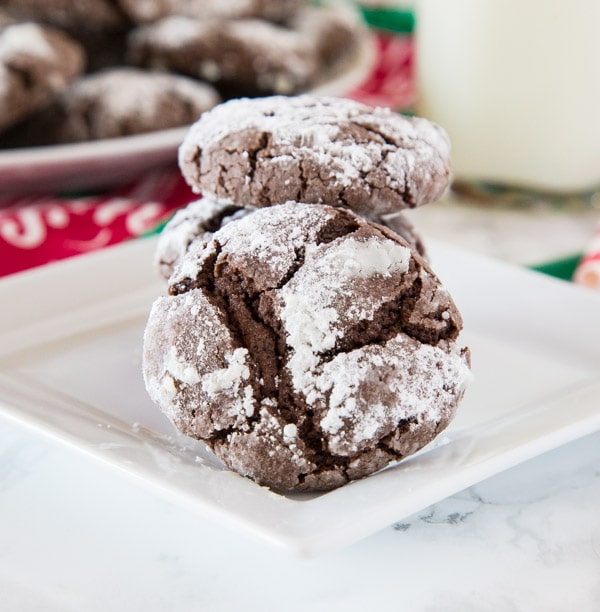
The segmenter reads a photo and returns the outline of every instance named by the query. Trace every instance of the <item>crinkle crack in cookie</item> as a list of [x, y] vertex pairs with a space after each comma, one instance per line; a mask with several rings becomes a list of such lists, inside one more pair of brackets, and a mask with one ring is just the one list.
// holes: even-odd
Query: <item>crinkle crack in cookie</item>
[[205, 442], [229, 468], [277, 490], [327, 490], [368, 475], [420, 449], [447, 426], [463, 393], [469, 373], [469, 350], [458, 346], [456, 340], [463, 322], [451, 298], [424, 261], [400, 237], [341, 208], [290, 203], [254, 212], [221, 228], [208, 241], [188, 250], [170, 279], [169, 295], [159, 298], [153, 306], [144, 335], [144, 375], [149, 394], [182, 433]]
[[155, 253], [154, 262], [161, 276], [168, 279], [178, 264], [189, 249], [199, 250], [211, 240], [214, 233], [227, 223], [251, 213], [252, 209], [213, 201], [208, 198], [204, 198], [192, 202], [185, 207], [177, 211], [160, 233]]
[[[244, 207], [212, 200], [208, 197], [204, 197], [189, 204], [183, 208], [178, 210], [161, 231], [155, 252], [154, 263], [163, 278], [168, 279], [189, 248], [198, 250], [202, 247], [199, 242], [205, 245], [212, 239], [213, 234], [223, 226], [233, 220], [238, 219], [254, 211], [253, 207]], [[412, 223], [400, 212], [388, 218], [373, 218], [369, 220], [385, 226], [397, 233], [415, 250], [422, 256], [427, 258], [426, 246], [422, 238]]]
[[281, 204], [291, 200], [347, 207], [363, 215], [384, 214], [425, 204], [438, 198], [448, 185], [450, 170], [448, 138], [443, 130], [425, 119], [404, 117], [385, 108], [372, 108], [350, 100], [305, 95], [289, 98], [276, 96], [258, 99], [231, 100], [207, 112], [191, 127], [180, 149], [179, 162], [183, 175], [193, 189], [218, 200], [234, 202], [248, 201], [259, 207]]

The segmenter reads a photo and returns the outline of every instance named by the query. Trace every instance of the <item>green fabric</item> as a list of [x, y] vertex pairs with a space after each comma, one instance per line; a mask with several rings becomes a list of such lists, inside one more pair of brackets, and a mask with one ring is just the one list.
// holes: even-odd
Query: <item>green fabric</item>
[[167, 218], [162, 220], [159, 224], [150, 230], [142, 234], [140, 237], [147, 237], [156, 235], [161, 233], [165, 226], [171, 218], [172, 214], [167, 217]]
[[531, 269], [557, 278], [569, 281], [572, 280], [574, 273], [581, 258], [581, 254], [576, 254], [561, 259], [530, 266]]
[[360, 9], [367, 24], [374, 28], [389, 31], [408, 34], [414, 31], [415, 22], [414, 13], [408, 9], [382, 7], [378, 8], [360, 6]]

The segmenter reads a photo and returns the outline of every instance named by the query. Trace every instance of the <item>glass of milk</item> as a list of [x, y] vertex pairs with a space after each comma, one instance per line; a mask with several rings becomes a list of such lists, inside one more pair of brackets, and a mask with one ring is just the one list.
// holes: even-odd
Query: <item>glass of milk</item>
[[550, 193], [570, 194], [589, 192], [600, 188], [600, 0], [416, 0], [416, 50], [418, 101], [417, 112], [443, 126], [450, 134], [455, 180], [490, 183]]

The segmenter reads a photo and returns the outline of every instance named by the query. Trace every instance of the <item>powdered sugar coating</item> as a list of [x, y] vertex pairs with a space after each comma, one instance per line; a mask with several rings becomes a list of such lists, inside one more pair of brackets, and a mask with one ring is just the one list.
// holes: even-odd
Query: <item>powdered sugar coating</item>
[[314, 403], [316, 391], [314, 372], [322, 360], [322, 355], [335, 347], [346, 331], [362, 321], [372, 320], [375, 313], [391, 296], [385, 287], [396, 275], [400, 276], [407, 272], [411, 256], [409, 248], [384, 238], [374, 237], [365, 239], [349, 238], [320, 246], [310, 245], [306, 248], [304, 264], [287, 284], [278, 291], [279, 313], [291, 352], [287, 366], [290, 371], [294, 388], [304, 394], [309, 405]]
[[158, 240], [154, 260], [156, 266], [163, 277], [168, 280], [176, 266], [193, 242], [197, 243], [193, 250], [201, 250], [208, 243], [215, 231], [232, 220], [243, 217], [250, 212], [251, 208], [245, 209], [213, 201], [209, 198], [202, 198], [192, 202], [185, 207], [177, 211], [163, 229]]
[[5, 29], [0, 37], [0, 60], [3, 61], [17, 54], [26, 54], [36, 56], [40, 58], [46, 58], [54, 56], [55, 52], [54, 48], [50, 45], [43, 28], [38, 24], [29, 22], [12, 25]]
[[221, 201], [251, 201], [256, 206], [269, 206], [292, 200], [349, 207], [362, 214], [383, 214], [425, 204], [438, 198], [447, 187], [450, 173], [448, 138], [443, 130], [425, 119], [404, 117], [386, 108], [372, 108], [351, 100], [305, 95], [291, 98], [275, 96], [265, 98], [232, 100], [218, 106], [206, 113], [189, 130], [179, 152], [179, 162], [183, 175], [192, 188]]
[[[215, 255], [215, 240], [222, 258], [227, 258], [230, 266], [240, 265], [251, 266], [250, 272], [253, 276], [253, 281], [261, 291], [276, 287], [294, 265], [299, 252], [303, 250], [306, 244], [314, 243], [317, 236], [324, 226], [335, 217], [334, 211], [325, 207], [312, 209], [306, 206], [295, 206], [295, 202], [282, 206], [273, 208], [268, 215], [254, 213], [245, 217], [243, 223], [227, 224], [220, 229], [217, 235], [213, 235], [214, 242], [204, 245], [200, 242], [189, 247], [189, 254], [182, 258], [170, 279], [171, 285], [186, 284], [187, 280], [195, 278], [199, 269]], [[294, 223], [289, 223], [290, 210], [294, 211]], [[279, 234], [279, 227], [286, 226], [286, 234]]]
[[[176, 212], [163, 229], [159, 237], [154, 258], [154, 263], [162, 277], [168, 279], [183, 256], [190, 248], [198, 253], [205, 247], [212, 237], [213, 233], [231, 221], [251, 213], [255, 209], [249, 205], [243, 208], [231, 204], [220, 202], [204, 197], [189, 204]], [[407, 241], [411, 247], [424, 257], [426, 252], [423, 242], [413, 226], [401, 213], [397, 213], [391, 220], [383, 219], [376, 220], [382, 225], [389, 227]]]
[[187, 251], [169, 282], [171, 296], [159, 299], [145, 334], [145, 372], [152, 397], [184, 433], [206, 440], [211, 449], [231, 468], [264, 484], [281, 489], [329, 489], [369, 474], [421, 448], [448, 424], [464, 391], [469, 374], [468, 352], [455, 342], [463, 321], [451, 299], [423, 260], [401, 238], [342, 209], [291, 202], [277, 207], [261, 209], [221, 227], [204, 246]]
[[[255, 405], [248, 380], [250, 375], [247, 350], [237, 346], [220, 311], [212, 305], [200, 291], [196, 290], [180, 296], [159, 298], [153, 305], [146, 328], [144, 342], [145, 383], [151, 398], [160, 405], [163, 412], [179, 426], [191, 427], [195, 434], [200, 437], [211, 435], [215, 429], [220, 430], [234, 426], [243, 428], [247, 426], [247, 420], [254, 412]], [[203, 410], [189, 419], [189, 409], [194, 406], [202, 406]], [[218, 405], [227, 406], [226, 410], [217, 410]]]
[[171, 15], [178, 15], [204, 19], [219, 17], [224, 18], [262, 17], [273, 20], [279, 20], [289, 17], [300, 7], [305, 4], [305, 0], [229, 0], [225, 3], [221, 0], [119, 0], [119, 3], [132, 19], [142, 23], [156, 20]]
[[[318, 393], [315, 398], [315, 404], [321, 416], [320, 425], [329, 436], [328, 447], [333, 454], [350, 455], [367, 446], [373, 438], [383, 438], [395, 432], [398, 422], [410, 422], [413, 428], [428, 422], [434, 426], [451, 416], [456, 400], [456, 392], [460, 393], [469, 378], [469, 367], [458, 349], [447, 351], [442, 348], [419, 343], [405, 335], [399, 334], [381, 345], [371, 345], [338, 355], [323, 366], [314, 379]], [[385, 386], [373, 381], [373, 371], [385, 372]], [[330, 394], [328, 405], [321, 413], [317, 407], [322, 404], [326, 394]], [[365, 411], [365, 403], [369, 405], [369, 410]]]
[[148, 27], [140, 28], [133, 31], [131, 35], [131, 41], [134, 46], [146, 42], [157, 45], [159, 48], [168, 49], [175, 49], [183, 47], [193, 42], [200, 37], [206, 36], [210, 28], [210, 22], [208, 23], [189, 18], [182, 15], [171, 15], [160, 20]]
[[168, 91], [170, 96], [183, 99], [195, 107], [194, 114], [198, 114], [214, 106], [220, 100], [214, 89], [205, 84], [186, 79], [163, 74], [156, 74], [130, 68], [122, 67], [100, 72], [79, 80], [72, 89], [70, 94], [75, 98], [95, 99], [96, 103], [105, 105], [108, 113], [119, 118], [137, 114], [147, 121], [155, 118], [162, 92]]

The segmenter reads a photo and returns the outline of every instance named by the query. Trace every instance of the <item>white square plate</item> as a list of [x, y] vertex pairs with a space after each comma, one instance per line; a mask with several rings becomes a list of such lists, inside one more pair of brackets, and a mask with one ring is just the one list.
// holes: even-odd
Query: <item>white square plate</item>
[[147, 397], [141, 375], [142, 332], [151, 303], [164, 289], [151, 266], [155, 240], [146, 238], [0, 280], [0, 412], [63, 441], [127, 473], [205, 517], [299, 554], [315, 554], [354, 542], [476, 482], [552, 448], [600, 428], [600, 294], [512, 266], [437, 244], [430, 244], [433, 267], [455, 298], [465, 320], [464, 342], [472, 348], [474, 379], [453, 423], [438, 439], [414, 456], [375, 475], [328, 493], [315, 495], [280, 495], [226, 470], [199, 443], [180, 436]]

